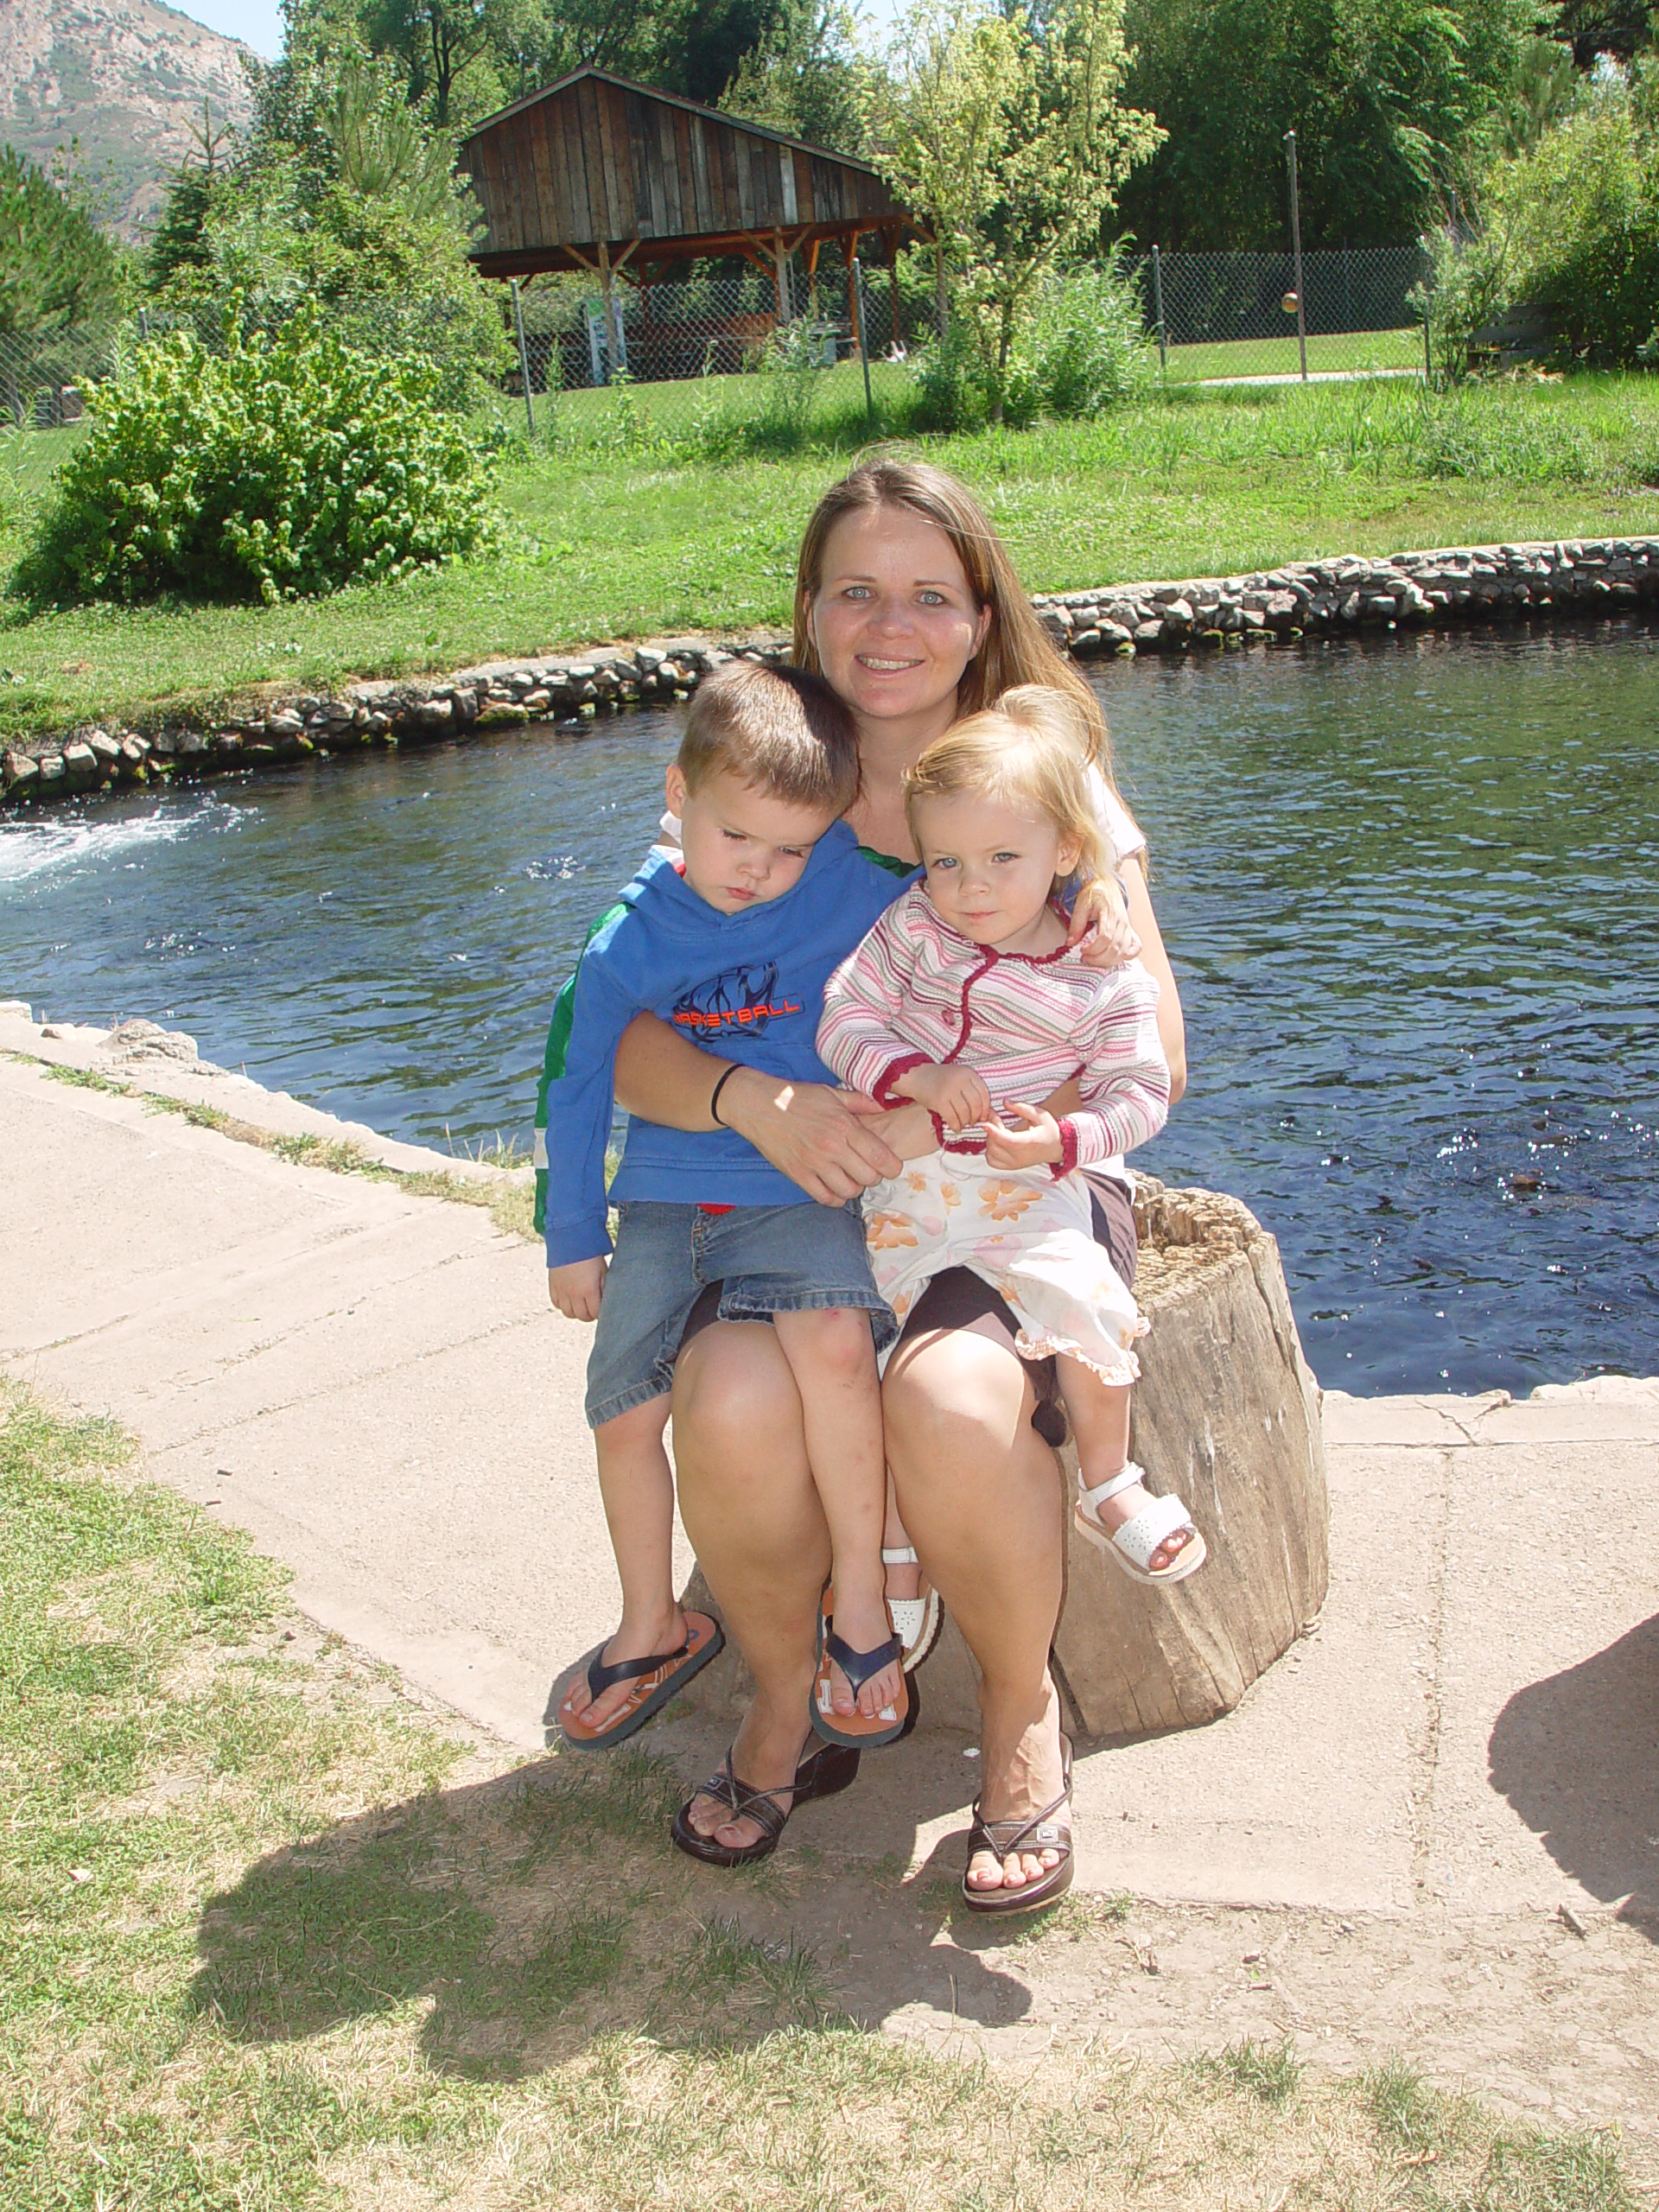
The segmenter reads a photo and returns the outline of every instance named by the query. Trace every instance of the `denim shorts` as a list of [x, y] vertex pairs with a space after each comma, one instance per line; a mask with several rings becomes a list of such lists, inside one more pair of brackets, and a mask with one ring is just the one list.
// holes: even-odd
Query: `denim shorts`
[[690, 1310], [709, 1287], [720, 1285], [718, 1319], [726, 1321], [769, 1321], [777, 1312], [855, 1308], [869, 1313], [875, 1351], [884, 1350], [898, 1332], [893, 1315], [874, 1289], [867, 1255], [863, 1218], [857, 1199], [837, 1208], [810, 1203], [706, 1213], [696, 1205], [637, 1200], [623, 1203], [588, 1363], [585, 1413], [593, 1428], [671, 1390], [674, 1361]]

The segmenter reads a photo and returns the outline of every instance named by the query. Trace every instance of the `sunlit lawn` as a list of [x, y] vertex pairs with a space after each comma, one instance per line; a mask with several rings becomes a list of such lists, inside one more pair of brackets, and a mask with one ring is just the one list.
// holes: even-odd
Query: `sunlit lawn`
[[[906, 372], [878, 364], [873, 423], [855, 364], [819, 379], [810, 424], [755, 423], [761, 378], [709, 380], [743, 389], [727, 397], [700, 382], [543, 398], [533, 443], [512, 410], [500, 474], [503, 538], [488, 555], [406, 582], [276, 607], [93, 607], [37, 613], [12, 600], [0, 614], [0, 734], [54, 728], [93, 716], [142, 719], [148, 709], [200, 707], [261, 684], [320, 690], [347, 677], [451, 669], [479, 659], [694, 629], [739, 632], [786, 621], [798, 532], [817, 496], [862, 445], [907, 421]], [[1033, 589], [1067, 589], [1111, 581], [1236, 572], [1309, 555], [1659, 529], [1659, 379], [1637, 376], [1506, 382], [1441, 397], [1409, 380], [1169, 393], [1087, 423], [905, 442], [967, 478], [984, 496]], [[9, 447], [5, 565], [72, 433], [25, 433]], [[726, 412], [728, 459], [707, 459], [708, 410]]]

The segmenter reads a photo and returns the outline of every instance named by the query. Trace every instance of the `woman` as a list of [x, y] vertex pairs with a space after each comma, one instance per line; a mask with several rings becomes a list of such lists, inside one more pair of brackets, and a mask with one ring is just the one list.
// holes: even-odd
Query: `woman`
[[[956, 1619], [981, 1669], [982, 1829], [963, 1880], [967, 1904], [982, 1910], [1025, 1908], [1069, 1880], [1069, 1828], [1058, 1820], [1069, 1784], [1047, 1656], [1063, 1595], [1063, 1518], [1054, 1455], [1032, 1425], [1037, 1401], [1001, 1302], [971, 1276], [942, 1275], [918, 1304], [886, 1373], [883, 1414], [899, 1510], [925, 1573]], [[1071, 691], [1099, 723], [1098, 702], [1043, 632], [992, 526], [965, 487], [934, 468], [880, 460], [858, 467], [821, 501], [802, 543], [795, 613], [794, 658], [825, 677], [852, 708], [859, 733], [862, 788], [847, 818], [863, 844], [904, 871], [917, 861], [903, 805], [903, 775], [930, 741], [1017, 683], [1046, 683]], [[816, 1793], [806, 1718], [829, 1540], [806, 1463], [798, 1397], [770, 1329], [762, 1325], [700, 1324], [695, 1314], [681, 1345], [672, 1403], [681, 1515], [700, 1563], [758, 1685], [729, 1762], [750, 1794], [701, 1792], [676, 1823], [682, 1847], [727, 1864], [770, 1847], [797, 1797]], [[872, 1103], [739, 1069], [722, 1087], [720, 1117], [821, 1203], [842, 1204], [933, 1144], [918, 1109], [884, 1116]], [[677, 1128], [710, 1128], [709, 1096], [727, 1064], [643, 1015], [623, 1039], [616, 1092], [629, 1111]], [[1185, 1076], [1180, 1005], [1147, 891], [1140, 835], [1113, 795], [1102, 794], [1141, 958], [1163, 987], [1158, 1022], [1178, 1097]], [[1133, 1224], [1124, 1183], [1103, 1185], [1103, 1232], [1120, 1273], [1133, 1275]], [[1114, 1502], [1114, 1526], [1147, 1502], [1135, 1490]]]

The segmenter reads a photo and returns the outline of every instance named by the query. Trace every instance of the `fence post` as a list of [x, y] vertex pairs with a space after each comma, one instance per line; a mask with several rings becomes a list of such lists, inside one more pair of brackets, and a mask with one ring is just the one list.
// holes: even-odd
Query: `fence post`
[[1287, 155], [1293, 237], [1294, 280], [1297, 307], [1297, 319], [1301, 381], [1307, 381], [1305, 309], [1301, 243], [1300, 238], [1295, 131], [1293, 128], [1284, 135]]
[[510, 282], [518, 349], [520, 362], [529, 435], [533, 439], [535, 429], [530, 371], [518, 279], [513, 277]]
[[1431, 337], [1432, 299], [1425, 286], [1423, 314], [1426, 387], [1432, 385], [1433, 378]]
[[855, 257], [851, 264], [851, 271], [856, 332], [862, 368], [867, 404], [867, 418], [873, 423], [874, 416], [868, 345], [861, 264]]
[[1154, 242], [1152, 247], [1152, 259], [1154, 299], [1154, 307], [1160, 362], [1160, 374], [1166, 385], [1167, 378], [1166, 339], [1162, 287], [1160, 252], [1158, 244]]

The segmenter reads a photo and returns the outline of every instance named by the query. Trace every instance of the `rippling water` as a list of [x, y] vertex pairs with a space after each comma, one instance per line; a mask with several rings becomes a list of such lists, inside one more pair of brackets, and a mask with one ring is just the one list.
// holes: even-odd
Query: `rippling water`
[[[1659, 1371], [1659, 1206], [1654, 1190], [1659, 1094], [1659, 673], [1652, 633], [1633, 627], [1529, 638], [1432, 639], [1112, 668], [1103, 678], [1125, 791], [1153, 841], [1155, 899], [1182, 982], [1192, 1071], [1188, 1096], [1142, 1166], [1237, 1192], [1279, 1236], [1307, 1353], [1324, 1382], [1357, 1390], [1516, 1389], [1599, 1370]], [[587, 926], [651, 840], [677, 717], [642, 710], [570, 741], [510, 737], [0, 822], [0, 989], [67, 1020], [145, 1014], [188, 1029], [207, 1056], [397, 1135], [439, 1144], [526, 1132], [548, 1007]]]

